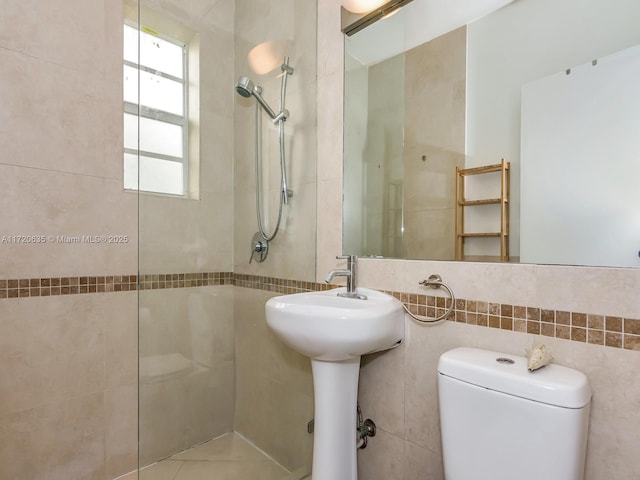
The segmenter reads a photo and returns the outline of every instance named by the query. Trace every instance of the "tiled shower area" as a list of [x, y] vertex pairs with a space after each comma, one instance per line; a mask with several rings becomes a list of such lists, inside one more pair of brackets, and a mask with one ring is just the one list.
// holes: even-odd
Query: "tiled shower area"
[[245, 440], [233, 433], [229, 433], [186, 451], [180, 453], [121, 478], [120, 480], [201, 480], [251, 479], [270, 480], [300, 480], [300, 474], [295, 472], [288, 472], [279, 464]]
[[[313, 395], [309, 360], [293, 353], [272, 336], [264, 322], [264, 302], [276, 293], [234, 284], [234, 275], [258, 275], [315, 282], [316, 116], [316, 2], [312, 0], [201, 0], [56, 0], [49, 2], [4, 2], [0, 8], [0, 99], [2, 113], [0, 173], [3, 200], [0, 289], [0, 479], [97, 480], [138, 477], [148, 479], [300, 479], [310, 472], [312, 440], [306, 426], [313, 416]], [[264, 99], [278, 105], [280, 65], [286, 55], [293, 70], [287, 96], [286, 148], [290, 171], [289, 184], [295, 195], [283, 215], [283, 222], [267, 263], [249, 262], [251, 236], [256, 232], [254, 165], [254, 101], [237, 96], [233, 85], [243, 75], [262, 87]], [[278, 135], [267, 118], [262, 124], [263, 190], [270, 219], [278, 199], [278, 179], [271, 180], [271, 169], [277, 170]], [[179, 105], [154, 104], [150, 90], [162, 84], [184, 89]], [[172, 139], [164, 123], [185, 133], [175, 155], [150, 155]], [[144, 161], [170, 166], [172, 184], [148, 176]], [[172, 71], [164, 61], [164, 49], [175, 52], [184, 69]], [[158, 55], [152, 63], [142, 54], [143, 42]], [[129, 188], [139, 182], [149, 193]], [[138, 45], [138, 25], [144, 33]]]
[[[298, 480], [310, 473], [312, 440], [306, 426], [313, 416], [313, 394], [309, 360], [290, 351], [269, 332], [264, 319], [264, 302], [275, 294], [235, 285], [235, 276], [257, 274], [315, 281], [315, 255], [306, 255], [315, 238], [315, 158], [307, 152], [315, 152], [316, 72], [316, 5], [313, 0], [257, 1], [208, 0], [196, 2], [143, 0], [139, 4], [125, 3], [125, 16], [130, 24], [140, 24], [144, 32], [161, 32], [168, 42], [178, 39], [185, 45], [187, 87], [188, 133], [182, 151], [188, 151], [188, 177], [182, 197], [152, 194], [139, 195], [139, 410], [139, 479], [155, 480], [237, 479]], [[285, 148], [290, 170], [289, 184], [295, 195], [284, 212], [278, 237], [271, 243], [272, 253], [265, 263], [249, 262], [251, 238], [256, 231], [255, 132], [255, 100], [237, 95], [234, 86], [240, 77], [248, 77], [262, 88], [262, 95], [269, 104], [278, 106], [281, 68], [285, 55], [294, 71], [288, 81], [286, 108], [291, 112], [285, 126]], [[272, 230], [279, 196], [279, 157], [278, 128], [264, 116], [259, 123], [260, 147], [263, 162], [261, 184], [268, 229]], [[139, 134], [140, 146], [158, 141], [158, 132], [145, 130], [141, 119]], [[149, 87], [141, 74], [140, 97], [144, 103], [144, 89]], [[144, 46], [141, 38], [140, 61], [144, 65]], [[144, 169], [140, 163], [140, 183], [144, 182]]]
[[[306, 430], [307, 423], [313, 416], [313, 393], [308, 359], [287, 350], [269, 331], [264, 318], [264, 302], [275, 293], [228, 285], [211, 285], [198, 287], [140, 290], [140, 300], [147, 300], [148, 321], [156, 320], [141, 332], [139, 433], [140, 479], [166, 478], [187, 480], [205, 478], [299, 480], [310, 471], [312, 437]], [[179, 309], [185, 309], [188, 326], [180, 322]]]

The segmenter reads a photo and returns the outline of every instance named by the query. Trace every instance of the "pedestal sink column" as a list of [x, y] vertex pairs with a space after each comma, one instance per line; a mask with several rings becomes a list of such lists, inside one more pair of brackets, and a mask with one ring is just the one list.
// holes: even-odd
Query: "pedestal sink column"
[[381, 292], [364, 288], [358, 288], [359, 297], [345, 296], [345, 287], [332, 290], [302, 293], [274, 297], [268, 300], [265, 307], [267, 324], [288, 346], [311, 359], [313, 376], [315, 407], [315, 428], [313, 458], [312, 480], [357, 480], [356, 454], [357, 450], [357, 397], [360, 356], [389, 349], [398, 345], [404, 339], [404, 312], [402, 304], [395, 298]]
[[329, 362], [311, 359], [314, 389], [314, 436], [312, 480], [357, 480], [356, 446], [357, 436], [356, 428], [357, 418], [357, 396], [360, 361], [360, 356], [346, 360]]

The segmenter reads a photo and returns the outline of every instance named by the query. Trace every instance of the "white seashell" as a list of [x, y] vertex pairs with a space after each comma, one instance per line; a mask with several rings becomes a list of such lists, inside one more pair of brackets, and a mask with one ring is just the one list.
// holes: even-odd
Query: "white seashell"
[[546, 346], [541, 344], [541, 345], [534, 346], [531, 350], [527, 349], [528, 366], [528, 370], [531, 372], [538, 369], [543, 367], [551, 362], [553, 358], [549, 350]]

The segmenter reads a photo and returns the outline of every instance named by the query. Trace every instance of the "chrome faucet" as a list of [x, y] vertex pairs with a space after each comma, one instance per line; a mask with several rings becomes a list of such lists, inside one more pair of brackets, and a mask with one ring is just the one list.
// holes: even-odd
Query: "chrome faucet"
[[367, 299], [366, 295], [359, 294], [356, 292], [357, 286], [357, 255], [348, 255], [344, 256], [337, 256], [336, 259], [347, 259], [347, 269], [335, 269], [330, 271], [324, 282], [329, 283], [337, 276], [342, 276], [346, 277], [347, 283], [347, 291], [343, 293], [339, 293], [338, 296], [365, 300]]

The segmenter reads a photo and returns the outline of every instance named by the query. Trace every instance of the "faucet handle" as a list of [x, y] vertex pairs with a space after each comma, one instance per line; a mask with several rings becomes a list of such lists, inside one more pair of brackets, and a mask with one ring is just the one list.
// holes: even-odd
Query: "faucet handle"
[[347, 268], [352, 271], [352, 272], [355, 276], [355, 271], [357, 263], [358, 257], [357, 255], [340, 255], [335, 257], [337, 258], [335, 259], [343, 260], [347, 260]]
[[355, 298], [366, 299], [366, 296], [362, 295], [356, 293], [357, 283], [357, 263], [358, 255], [340, 255], [335, 258], [341, 260], [347, 260], [347, 268], [335, 270], [331, 272], [328, 281], [330, 281], [337, 272], [340, 272], [340, 276], [347, 276], [347, 293], [343, 294], [339, 294], [339, 296], [347, 296], [351, 298]]

